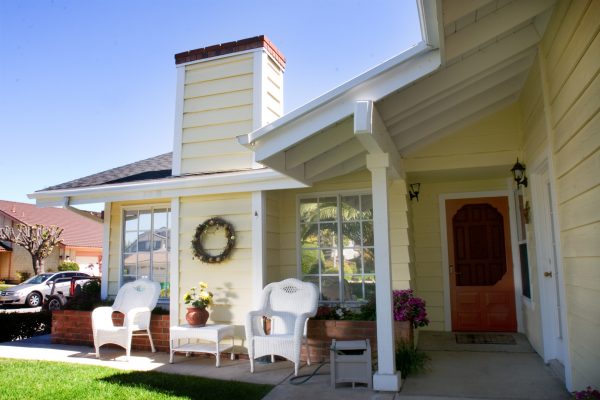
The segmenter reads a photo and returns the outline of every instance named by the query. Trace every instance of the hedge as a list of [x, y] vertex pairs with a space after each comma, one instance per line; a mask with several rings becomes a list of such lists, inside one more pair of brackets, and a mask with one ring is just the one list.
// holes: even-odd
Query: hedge
[[0, 338], [0, 342], [15, 341], [15, 340], [24, 339], [34, 336], [45, 334], [49, 334], [51, 331], [52, 313], [48, 311], [40, 311], [42, 312], [30, 313], [20, 313], [12, 312], [0, 314]]

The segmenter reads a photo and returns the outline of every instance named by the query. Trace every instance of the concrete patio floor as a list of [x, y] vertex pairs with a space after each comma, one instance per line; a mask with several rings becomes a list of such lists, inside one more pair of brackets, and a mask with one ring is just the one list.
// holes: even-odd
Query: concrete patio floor
[[[300, 385], [293, 385], [288, 381], [292, 377], [293, 363], [285, 361], [257, 366], [254, 374], [249, 373], [249, 361], [222, 359], [220, 368], [216, 368], [214, 357], [189, 357], [176, 353], [174, 364], [169, 364], [168, 353], [155, 353], [134, 351], [129, 362], [125, 360], [124, 351], [116, 348], [102, 347], [100, 360], [96, 358], [92, 347], [51, 344], [49, 335], [21, 341], [0, 344], [0, 357], [36, 360], [45, 360], [107, 366], [123, 370], [154, 371], [245, 382], [270, 384], [276, 387], [263, 399], [268, 400], [299, 399], [358, 400], [369, 399], [452, 400], [471, 399], [538, 399], [561, 400], [570, 398], [562, 383], [542, 361], [522, 335], [516, 335], [517, 345], [456, 345], [450, 332], [420, 332], [419, 346], [432, 359], [426, 372], [410, 376], [404, 381], [400, 393], [375, 392], [364, 387], [339, 387], [334, 389], [330, 387], [329, 365], [323, 366], [315, 377]], [[311, 373], [318, 365], [301, 367], [300, 375]]]

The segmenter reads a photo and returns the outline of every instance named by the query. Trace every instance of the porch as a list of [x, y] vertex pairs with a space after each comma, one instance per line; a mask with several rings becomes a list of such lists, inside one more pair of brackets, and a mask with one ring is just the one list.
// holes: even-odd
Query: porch
[[[474, 352], [449, 345], [448, 336], [450, 332], [421, 332], [420, 342], [431, 359], [430, 370], [425, 373], [412, 376], [405, 380], [400, 393], [374, 392], [365, 388], [345, 388], [331, 389], [327, 364], [320, 370], [318, 375], [302, 385], [290, 385], [291, 363], [284, 361], [269, 365], [261, 365], [254, 374], [250, 373], [247, 359], [232, 361], [224, 357], [220, 368], [215, 368], [213, 359], [205, 357], [186, 357], [179, 355], [173, 364], [168, 364], [168, 353], [133, 352], [130, 362], [124, 361], [124, 350], [107, 348], [100, 359], [96, 359], [91, 346], [51, 345], [49, 335], [21, 341], [0, 344], [0, 357], [100, 365], [126, 370], [152, 371], [255, 383], [265, 383], [277, 386], [264, 398], [270, 400], [310, 397], [316, 399], [432, 399], [443, 400], [471, 398], [484, 399], [568, 399], [569, 395], [561, 382], [531, 348], [523, 335], [515, 334], [517, 346], [504, 347], [503, 351], [498, 351], [500, 345], [475, 345]], [[300, 369], [300, 374], [307, 374], [313, 371], [318, 365]]]

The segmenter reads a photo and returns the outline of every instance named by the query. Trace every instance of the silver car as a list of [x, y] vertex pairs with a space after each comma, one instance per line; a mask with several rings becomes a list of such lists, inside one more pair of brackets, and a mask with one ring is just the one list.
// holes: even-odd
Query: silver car
[[71, 278], [89, 279], [92, 277], [86, 273], [75, 271], [63, 271], [65, 272], [45, 273], [32, 277], [20, 284], [0, 292], [0, 304], [9, 304], [14, 305], [23, 304], [30, 307], [36, 307], [41, 306], [46, 295], [50, 294], [53, 286], [55, 286], [54, 293], [61, 292], [68, 296], [71, 283]]

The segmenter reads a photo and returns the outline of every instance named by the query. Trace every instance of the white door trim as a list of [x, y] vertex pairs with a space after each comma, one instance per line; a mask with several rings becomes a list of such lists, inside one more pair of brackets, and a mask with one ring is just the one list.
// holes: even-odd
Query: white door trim
[[[451, 312], [450, 285], [448, 250], [448, 239], [446, 223], [446, 211], [445, 204], [446, 200], [455, 199], [463, 199], [485, 197], [507, 197], [509, 208], [509, 221], [511, 240], [511, 246], [513, 262], [513, 269], [515, 292], [515, 301], [517, 324], [517, 330], [521, 333], [523, 325], [522, 306], [521, 285], [520, 262], [516, 248], [518, 251], [518, 244], [516, 241], [516, 226], [515, 224], [516, 218], [514, 201], [508, 189], [506, 190], [454, 193], [443, 193], [439, 195], [440, 236], [442, 256], [443, 287], [444, 309], [444, 331], [451, 331], [452, 327]], [[510, 188], [510, 180], [508, 184]]]
[[[553, 170], [550, 166], [548, 158], [543, 158], [534, 165], [530, 174], [531, 186], [532, 207], [534, 222], [534, 232], [536, 243], [536, 258], [538, 285], [540, 300], [540, 315], [542, 324], [543, 358], [546, 363], [556, 358], [563, 364], [565, 372], [565, 383], [568, 389], [572, 389], [571, 363], [568, 345], [569, 337], [565, 299], [566, 299], [564, 275], [560, 242], [561, 238], [557, 215], [558, 207], [553, 175]], [[545, 202], [549, 196], [543, 192], [547, 189], [542, 179], [543, 173], [547, 173], [549, 185], [550, 197], [554, 218], [550, 221], [555, 234], [554, 256], [555, 260], [555, 270], [559, 276], [555, 277], [558, 289], [558, 299], [560, 311], [560, 330], [562, 337], [561, 341], [557, 341], [555, 335], [556, 331], [553, 305], [549, 306], [549, 302], [554, 302], [553, 295], [545, 285], [544, 266], [545, 249], [543, 240], [544, 236], [545, 224], [547, 208]], [[560, 346], [559, 350], [555, 346]]]

